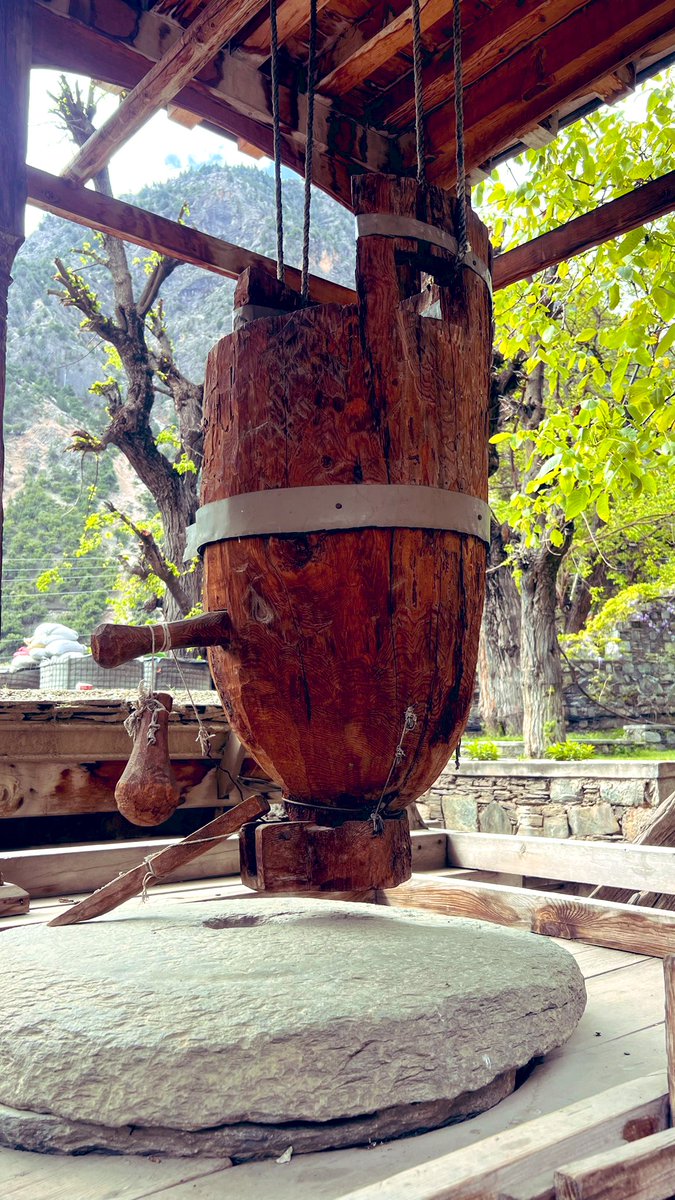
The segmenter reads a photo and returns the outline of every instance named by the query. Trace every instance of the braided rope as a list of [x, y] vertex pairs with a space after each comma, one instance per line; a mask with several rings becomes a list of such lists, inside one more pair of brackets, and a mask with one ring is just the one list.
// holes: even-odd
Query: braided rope
[[469, 248], [467, 228], [466, 183], [464, 133], [462, 36], [461, 0], [454, 0], [453, 11], [453, 47], [455, 98], [456, 133], [457, 200], [456, 233], [458, 245], [458, 256], [461, 261]]
[[416, 146], [417, 166], [417, 181], [422, 185], [426, 184], [426, 163], [422, 74], [422, 53], [420, 7], [420, 0], [412, 0], [413, 49], [413, 66]]
[[283, 220], [281, 168], [281, 139], [279, 93], [278, 37], [277, 20], [277, 0], [270, 0], [271, 58], [272, 105], [273, 127], [273, 146], [275, 182], [276, 228], [277, 279], [284, 284], [285, 278]]
[[304, 191], [303, 234], [301, 282], [301, 296], [304, 303], [309, 302], [309, 260], [311, 209], [311, 190], [314, 130], [314, 105], [315, 93], [317, 18], [317, 0], [310, 0], [310, 19], [307, 76], [307, 114]]

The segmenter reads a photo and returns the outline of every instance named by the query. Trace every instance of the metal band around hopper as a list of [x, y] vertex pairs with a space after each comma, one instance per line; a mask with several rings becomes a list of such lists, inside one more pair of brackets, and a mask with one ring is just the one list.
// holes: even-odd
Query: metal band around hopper
[[489, 543], [490, 513], [488, 505], [479, 498], [438, 488], [414, 485], [362, 484], [335, 484], [258, 491], [230, 497], [203, 506], [197, 511], [195, 523], [188, 528], [185, 561], [190, 560], [210, 543], [251, 536], [270, 536], [373, 527], [434, 529], [473, 535]]
[[377, 236], [393, 238], [404, 238], [416, 240], [441, 248], [452, 254], [461, 266], [465, 266], [479, 276], [486, 285], [491, 297], [493, 293], [491, 274], [487, 265], [470, 248], [462, 258], [458, 257], [458, 243], [455, 237], [446, 231], [416, 219], [388, 213], [364, 214], [357, 217], [357, 237]]

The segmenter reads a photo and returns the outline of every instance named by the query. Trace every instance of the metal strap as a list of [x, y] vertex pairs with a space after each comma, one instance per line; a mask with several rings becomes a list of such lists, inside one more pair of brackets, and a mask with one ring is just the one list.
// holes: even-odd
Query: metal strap
[[427, 486], [376, 484], [334, 484], [258, 491], [222, 499], [198, 508], [195, 523], [188, 527], [185, 560], [190, 561], [207, 545], [213, 542], [251, 536], [269, 536], [370, 527], [438, 529], [472, 535], [489, 542], [490, 510], [484, 500], [465, 494]]
[[232, 323], [232, 327], [234, 332], [238, 331], [254, 321], [261, 319], [284, 315], [288, 315], [288, 310], [265, 306], [251, 303], [247, 303], [233, 310]]
[[456, 258], [459, 265], [467, 267], [480, 277], [486, 285], [492, 298], [492, 278], [487, 265], [470, 249], [459, 259], [459, 246], [456, 238], [446, 231], [416, 219], [389, 213], [369, 214], [357, 216], [357, 237], [378, 236], [392, 238], [406, 238], [421, 241], [426, 244], [436, 246], [449, 252]]

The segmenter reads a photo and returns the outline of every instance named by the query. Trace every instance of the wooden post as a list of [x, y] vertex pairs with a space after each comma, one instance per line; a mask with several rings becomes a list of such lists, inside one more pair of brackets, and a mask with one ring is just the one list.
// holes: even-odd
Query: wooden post
[[4, 440], [2, 433], [6, 379], [7, 299], [13, 261], [24, 238], [24, 213], [26, 198], [25, 168], [31, 50], [31, 6], [23, 0], [3, 0], [0, 10], [0, 569], [2, 562], [2, 535], [3, 523], [2, 488], [4, 469]]
[[670, 1124], [672, 1128], [675, 1124], [674, 1116], [675, 1112], [675, 955], [668, 955], [664, 960], [665, 1008], [665, 1026], [668, 1086], [670, 1103]]

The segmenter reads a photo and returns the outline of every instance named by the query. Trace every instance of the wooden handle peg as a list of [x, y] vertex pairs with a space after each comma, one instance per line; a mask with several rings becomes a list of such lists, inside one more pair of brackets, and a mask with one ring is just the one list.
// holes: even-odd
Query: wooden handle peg
[[[164, 648], [164, 626], [132, 626], [103, 623], [93, 631], [91, 639], [92, 654], [96, 663], [105, 668], [112, 668], [128, 662], [139, 656], [153, 652], [153, 631], [156, 649]], [[171, 623], [167, 625], [171, 649], [181, 649], [219, 645], [229, 646], [232, 636], [232, 628], [229, 616], [226, 611], [215, 611], [196, 617]]]

